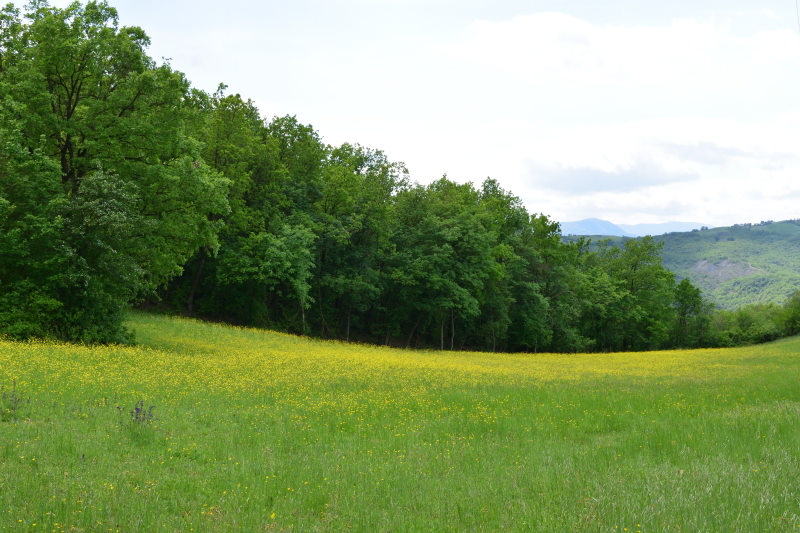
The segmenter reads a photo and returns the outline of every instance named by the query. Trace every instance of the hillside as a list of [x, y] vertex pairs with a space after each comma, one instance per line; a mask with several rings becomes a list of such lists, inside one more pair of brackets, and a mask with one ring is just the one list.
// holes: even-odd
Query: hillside
[[[759, 224], [745, 224], [662, 235], [654, 238], [664, 244], [662, 254], [664, 266], [675, 273], [679, 278], [688, 278], [692, 283], [701, 288], [708, 299], [723, 308], [736, 308], [744, 305], [758, 303], [782, 303], [791, 294], [800, 289], [800, 219], [780, 222], [766, 222]], [[622, 242], [624, 238], [610, 237], [613, 242]], [[594, 241], [605, 237], [592, 236]]]
[[800, 338], [748, 348], [637, 353], [517, 355], [400, 350], [312, 340], [273, 332], [206, 324], [200, 321], [136, 314], [127, 321], [141, 343], [137, 346], [93, 346], [0, 340], [0, 531], [536, 531], [796, 531], [800, 517], [800, 461], [799, 404]]
[[733, 308], [752, 303], [782, 303], [790, 294], [800, 289], [800, 220], [752, 225], [748, 224], [683, 233], [674, 233], [658, 237], [664, 244], [663, 253], [664, 265], [679, 276], [688, 278], [703, 290], [708, 298], [724, 308]]

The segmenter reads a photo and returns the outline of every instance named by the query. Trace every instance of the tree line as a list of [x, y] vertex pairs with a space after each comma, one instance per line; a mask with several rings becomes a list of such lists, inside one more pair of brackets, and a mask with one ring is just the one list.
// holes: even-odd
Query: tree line
[[[34, 0], [23, 15], [11, 5], [0, 12], [0, 251], [0, 332], [17, 338], [49, 337], [86, 342], [124, 342], [132, 339], [124, 327], [124, 312], [131, 304], [144, 304], [194, 316], [323, 337], [397, 346], [504, 351], [591, 351], [638, 350], [741, 342], [743, 337], [719, 336], [721, 318], [688, 280], [679, 280], [661, 264], [660, 245], [650, 238], [628, 241], [621, 247], [562, 241], [558, 224], [542, 214], [529, 213], [518, 198], [490, 178], [477, 186], [442, 178], [426, 185], [412, 182], [405, 167], [381, 151], [356, 144], [326, 145], [313, 127], [288, 116], [265, 119], [252, 102], [221, 87], [212, 95], [193, 88], [181, 73], [147, 56], [148, 37], [140, 27], [119, 27], [116, 10], [104, 2], [75, 3], [62, 10]], [[782, 310], [771, 319], [782, 334], [789, 332], [790, 312]]]

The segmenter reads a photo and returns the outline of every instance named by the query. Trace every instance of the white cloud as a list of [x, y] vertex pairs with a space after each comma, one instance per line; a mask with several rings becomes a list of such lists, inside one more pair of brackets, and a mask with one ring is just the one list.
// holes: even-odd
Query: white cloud
[[[504, 87], [507, 99], [493, 111], [517, 116], [515, 131], [501, 131], [500, 139], [514, 138], [509, 156], [526, 162], [522, 175], [497, 177], [528, 202], [530, 208], [566, 221], [600, 215], [620, 223], [652, 222], [680, 218], [723, 224], [768, 218], [796, 218], [797, 208], [783, 199], [800, 174], [796, 142], [799, 130], [797, 89], [800, 85], [800, 39], [788, 29], [737, 33], [718, 21], [675, 20], [663, 25], [633, 27], [595, 24], [564, 13], [541, 13], [499, 22], [478, 21], [469, 27], [458, 42], [451, 43], [442, 53], [474, 75]], [[480, 135], [482, 143], [493, 137], [493, 132]], [[469, 157], [480, 158], [473, 149]], [[477, 98], [476, 105], [487, 105]]]
[[581, 195], [601, 193], [619, 193], [632, 192], [677, 182], [696, 181], [699, 176], [682, 172], [670, 172], [659, 166], [649, 159], [643, 158], [628, 166], [608, 171], [590, 167], [563, 167], [551, 168], [532, 166], [531, 171], [531, 179], [537, 186], [550, 191]]
[[505, 73], [517, 81], [534, 84], [573, 83], [624, 85], [649, 85], [672, 81], [675, 77], [686, 78], [705, 71], [716, 38], [717, 28], [692, 21], [676, 21], [666, 27], [645, 27], [637, 28], [595, 25], [564, 13], [542, 13], [517, 17], [511, 21], [497, 22], [478, 21], [470, 27], [463, 41], [451, 47], [452, 57], [471, 63], [483, 64], [487, 69]]

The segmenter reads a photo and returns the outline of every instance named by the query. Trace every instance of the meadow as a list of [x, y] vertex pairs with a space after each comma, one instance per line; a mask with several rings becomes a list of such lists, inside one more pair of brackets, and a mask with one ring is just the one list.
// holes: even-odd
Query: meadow
[[138, 346], [86, 346], [41, 342], [0, 341], [0, 531], [533, 531], [799, 531], [800, 524], [800, 338], [747, 348], [612, 354], [530, 355], [408, 351], [313, 340], [282, 334], [137, 313], [127, 323], [136, 333]]

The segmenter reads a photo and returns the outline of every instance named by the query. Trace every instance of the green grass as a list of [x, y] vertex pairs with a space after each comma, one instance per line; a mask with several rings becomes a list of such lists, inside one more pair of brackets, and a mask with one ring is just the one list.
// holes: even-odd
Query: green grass
[[800, 531], [800, 338], [740, 349], [591, 355], [509, 355], [402, 351], [308, 340], [290, 336], [135, 313], [129, 321], [142, 345], [135, 347], [89, 347], [0, 341], [0, 530], [47, 531], [447, 531]]

